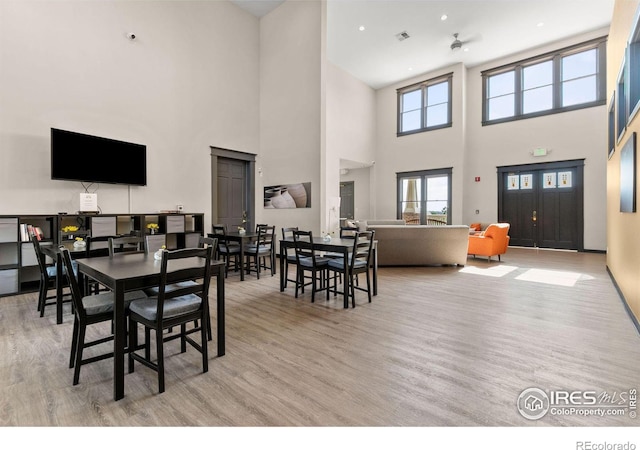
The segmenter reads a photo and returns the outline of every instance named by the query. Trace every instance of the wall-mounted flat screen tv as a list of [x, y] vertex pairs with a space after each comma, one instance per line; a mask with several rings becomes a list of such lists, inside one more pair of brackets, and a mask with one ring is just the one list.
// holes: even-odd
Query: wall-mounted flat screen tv
[[146, 145], [126, 142], [64, 130], [51, 128], [51, 178], [55, 180], [68, 180], [84, 182], [121, 184], [146, 186]]

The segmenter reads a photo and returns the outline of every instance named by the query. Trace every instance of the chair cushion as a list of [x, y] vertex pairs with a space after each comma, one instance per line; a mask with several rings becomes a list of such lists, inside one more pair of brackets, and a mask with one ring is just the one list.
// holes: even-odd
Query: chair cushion
[[[88, 316], [89, 315], [94, 315], [103, 313], [113, 311], [115, 297], [113, 292], [105, 292], [95, 295], [91, 295], [83, 297], [82, 302]], [[127, 307], [132, 301], [140, 299], [146, 299], [147, 295], [141, 290], [134, 291], [125, 292], [125, 307]]]
[[[198, 285], [195, 281], [183, 281], [165, 286], [165, 292], [170, 292], [180, 288]], [[143, 291], [149, 296], [157, 296], [159, 293], [159, 286], [148, 288]]]
[[221, 253], [239, 253], [240, 251], [240, 246], [238, 245], [231, 245], [219, 244], [218, 247], [218, 251]]
[[[308, 257], [305, 257], [300, 259], [300, 263], [299, 264], [304, 267], [310, 268], [313, 267], [313, 262], [312, 258]], [[330, 259], [321, 257], [316, 257], [316, 266], [318, 267], [322, 267], [327, 265]]]
[[271, 247], [269, 246], [261, 245], [257, 246], [254, 244], [250, 244], [244, 247], [246, 248], [244, 249], [245, 253], [270, 253], [271, 251]]
[[[57, 266], [56, 265], [52, 266], [46, 266], [47, 276], [51, 278], [55, 278], [57, 274]], [[72, 261], [72, 267], [75, 275], [77, 276], [78, 274], [78, 266], [76, 261]], [[62, 273], [66, 275], [66, 270], [63, 264], [63, 269]]]
[[[167, 319], [198, 310], [202, 301], [198, 295], [194, 294], [189, 294], [183, 296], [167, 299], [164, 304], [164, 318]], [[157, 320], [157, 297], [139, 300], [135, 300], [129, 305], [129, 309], [148, 320], [153, 321]]]
[[[328, 263], [328, 267], [340, 270], [344, 270], [344, 258], [340, 258], [342, 259], [331, 259]], [[367, 267], [366, 266], [366, 261], [358, 260], [354, 262], [354, 269], [358, 269]]]

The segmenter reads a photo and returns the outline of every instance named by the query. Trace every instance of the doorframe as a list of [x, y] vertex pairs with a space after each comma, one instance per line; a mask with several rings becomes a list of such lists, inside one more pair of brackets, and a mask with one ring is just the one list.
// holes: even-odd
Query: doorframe
[[580, 159], [550, 162], [525, 164], [508, 166], [497, 166], [498, 194], [498, 222], [504, 221], [503, 210], [503, 199], [504, 187], [502, 184], [503, 177], [505, 173], [514, 172], [548, 170], [555, 170], [567, 168], [575, 168], [576, 172], [576, 193], [578, 205], [576, 205], [578, 240], [577, 251], [584, 252], [584, 172], [585, 158]]
[[217, 179], [218, 177], [218, 158], [232, 159], [245, 162], [246, 166], [245, 181], [246, 179], [246, 196], [245, 201], [248, 207], [247, 216], [248, 227], [255, 223], [255, 190], [256, 154], [221, 148], [211, 146], [211, 210], [212, 224], [218, 223]]

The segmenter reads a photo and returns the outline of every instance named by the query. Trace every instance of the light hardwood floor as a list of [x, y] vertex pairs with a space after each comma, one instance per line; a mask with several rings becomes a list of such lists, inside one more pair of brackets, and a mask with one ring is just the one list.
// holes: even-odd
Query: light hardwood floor
[[211, 347], [209, 373], [202, 374], [199, 354], [192, 349], [180, 355], [178, 342], [169, 343], [166, 352], [166, 392], [158, 395], [156, 374], [140, 366], [125, 378], [125, 399], [115, 403], [112, 398], [112, 359], [83, 366], [79, 386], [72, 387], [72, 370], [67, 368], [72, 319], [67, 309], [64, 324], [56, 325], [53, 307], [41, 319], [36, 311], [36, 294], [0, 298], [0, 425], [7, 426], [553, 426], [638, 426], [640, 418], [616, 417], [547, 416], [535, 422], [521, 417], [516, 408], [517, 397], [526, 388], [606, 391], [610, 394], [640, 387], [640, 338], [606, 271], [604, 254], [562, 252], [511, 248], [501, 262], [470, 258], [466, 267], [399, 267], [379, 268], [379, 295], [369, 304], [364, 293], [358, 293], [356, 309], [343, 310], [341, 300], [325, 301], [323, 295], [312, 305], [309, 292], [295, 300], [292, 286], [280, 294], [277, 276], [249, 277], [243, 283], [232, 273], [227, 280], [227, 354], [221, 358], [215, 357], [215, 341]]

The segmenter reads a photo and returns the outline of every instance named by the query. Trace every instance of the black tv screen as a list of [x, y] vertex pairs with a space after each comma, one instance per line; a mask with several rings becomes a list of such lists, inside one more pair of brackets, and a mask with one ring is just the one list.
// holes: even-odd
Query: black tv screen
[[64, 130], [51, 128], [51, 178], [55, 180], [67, 180], [96, 183], [106, 183], [136, 185], [142, 186], [146, 185], [146, 145], [126, 142]]

